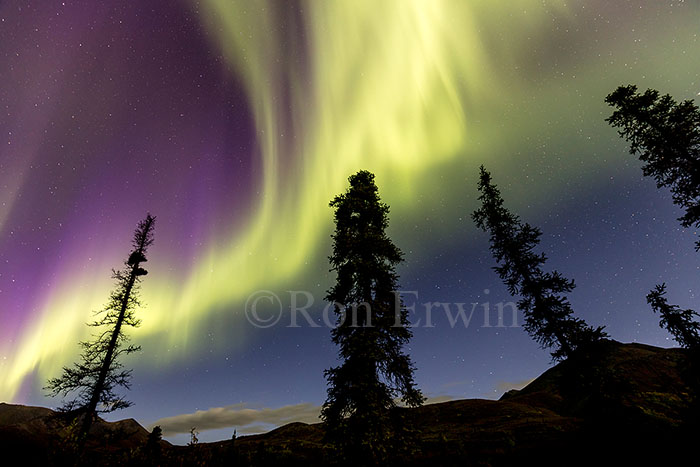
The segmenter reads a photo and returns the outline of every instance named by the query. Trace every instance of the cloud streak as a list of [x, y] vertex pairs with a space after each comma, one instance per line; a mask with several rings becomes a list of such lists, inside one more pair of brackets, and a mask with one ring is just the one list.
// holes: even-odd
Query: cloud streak
[[519, 390], [522, 389], [533, 381], [534, 381], [534, 378], [513, 382], [509, 382], [503, 381], [496, 383], [496, 390], [503, 393], [513, 389]]
[[[244, 403], [212, 408], [191, 413], [162, 418], [148, 425], [149, 431], [156, 425], [161, 427], [164, 436], [171, 436], [189, 433], [191, 428], [195, 427], [200, 432], [210, 430], [228, 428], [236, 428], [238, 434], [250, 434], [264, 432], [293, 422], [314, 423], [320, 422], [321, 407], [310, 403], [283, 406], [279, 408], [262, 408], [258, 409], [250, 408]], [[426, 404], [446, 402], [452, 400], [452, 396], [438, 396], [426, 399]]]
[[294, 422], [315, 423], [320, 422], [320, 407], [309, 403], [289, 405], [278, 408], [266, 408], [256, 409], [250, 408], [244, 403], [222, 407], [212, 408], [207, 410], [173, 416], [160, 419], [149, 425], [149, 429], [157, 425], [161, 427], [165, 436], [171, 436], [183, 433], [189, 433], [192, 427], [196, 427], [199, 432], [204, 431], [231, 427], [235, 427], [238, 433], [243, 434], [259, 433], [267, 430], [262, 426], [269, 425], [270, 429]]

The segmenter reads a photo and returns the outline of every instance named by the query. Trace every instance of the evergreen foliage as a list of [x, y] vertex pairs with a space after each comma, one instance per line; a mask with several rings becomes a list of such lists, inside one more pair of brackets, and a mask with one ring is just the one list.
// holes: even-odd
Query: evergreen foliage
[[481, 165], [478, 188], [481, 193], [479, 199], [483, 205], [471, 215], [477, 226], [490, 234], [490, 250], [499, 265], [494, 268], [512, 295], [519, 295], [518, 307], [524, 314], [525, 321], [524, 328], [543, 348], [553, 348], [552, 356], [556, 361], [570, 357], [576, 350], [607, 337], [602, 327], [594, 328], [587, 325], [584, 320], [573, 316], [573, 311], [565, 294], [571, 292], [575, 286], [574, 281], [566, 278], [558, 271], [544, 272], [542, 268], [547, 259], [546, 255], [533, 251], [540, 241], [541, 230], [523, 222], [506, 208], [497, 186], [492, 183], [491, 174]]
[[[700, 110], [691, 99], [678, 103], [668, 94], [661, 96], [659, 92], [651, 88], [640, 94], [634, 84], [620, 87], [606, 97], [605, 102], [616, 109], [606, 121], [618, 130], [619, 135], [630, 144], [630, 154], [637, 155], [644, 164], [642, 168], [644, 176], [653, 176], [658, 188], [666, 187], [670, 189], [674, 203], [686, 211], [679, 219], [682, 226], [700, 228]], [[698, 350], [700, 324], [693, 319], [698, 314], [692, 310], [682, 310], [676, 305], [669, 305], [666, 298], [666, 285], [660, 284], [647, 294], [647, 301], [661, 317], [660, 326], [668, 330], [682, 347]], [[700, 250], [700, 239], [695, 244], [696, 251]]]
[[152, 243], [155, 218], [148, 214], [146, 218], [138, 224], [132, 243], [133, 248], [122, 270], [112, 270], [116, 285], [104, 309], [96, 313], [97, 319], [88, 325], [95, 328], [97, 332], [93, 334], [93, 340], [80, 342], [81, 349], [80, 360], [71, 367], [64, 367], [61, 377], [49, 379], [45, 388], [51, 396], [60, 395], [66, 397], [72, 394], [76, 396], [64, 403], [61, 409], [83, 415], [83, 421], [79, 435], [81, 445], [84, 440], [97, 413], [104, 413], [128, 407], [132, 404], [116, 393], [118, 387], [130, 388], [131, 370], [125, 369], [119, 357], [141, 350], [139, 346], [129, 344], [129, 338], [125, 333], [125, 326], [138, 327], [141, 321], [135, 317], [135, 310], [140, 304], [138, 297], [139, 283], [147, 272], [140, 264], [147, 261], [145, 254]]
[[659, 313], [661, 317], [660, 322], [660, 326], [668, 331], [682, 347], [695, 351], [700, 350], [700, 323], [693, 319], [699, 315], [691, 309], [682, 310], [678, 305], [668, 304], [666, 297], [666, 285], [662, 284], [656, 286], [646, 297], [648, 303], [654, 311]]
[[[640, 161], [644, 162], [642, 169], [644, 175], [653, 177], [659, 187], [670, 187], [674, 203], [686, 210], [685, 214], [678, 219], [684, 227], [700, 228], [700, 111], [691, 99], [678, 103], [669, 95], [660, 96], [658, 91], [650, 89], [641, 94], [634, 85], [619, 87], [605, 98], [605, 102], [616, 109], [606, 121], [612, 126], [618, 129], [620, 136], [630, 143], [630, 153], [639, 157]], [[696, 243], [696, 250], [700, 249], [700, 239]]]
[[402, 351], [402, 346], [408, 343], [412, 335], [406, 310], [399, 296], [395, 266], [402, 261], [402, 254], [387, 235], [389, 206], [381, 202], [373, 173], [361, 171], [349, 177], [350, 186], [346, 193], [336, 196], [329, 205], [335, 209], [335, 232], [333, 236], [333, 253], [329, 258], [332, 271], [337, 272], [337, 282], [328, 292], [326, 299], [334, 305], [338, 324], [332, 331], [332, 341], [338, 345], [342, 365], [325, 371], [328, 382], [328, 397], [322, 408], [322, 418], [325, 424], [328, 439], [347, 456], [364, 463], [383, 462], [394, 450], [402, 436], [400, 417], [394, 412], [397, 397], [409, 407], [420, 406], [424, 399], [421, 391], [416, 388], [413, 375], [414, 367], [409, 356]]

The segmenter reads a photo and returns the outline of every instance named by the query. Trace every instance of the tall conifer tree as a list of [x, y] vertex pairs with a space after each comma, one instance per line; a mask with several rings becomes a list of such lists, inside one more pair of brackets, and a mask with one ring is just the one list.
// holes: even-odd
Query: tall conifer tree
[[140, 265], [147, 261], [146, 256], [147, 249], [153, 242], [154, 217], [149, 214], [138, 224], [132, 243], [132, 250], [122, 270], [113, 270], [116, 287], [112, 292], [104, 309], [96, 313], [97, 319], [88, 325], [97, 329], [93, 340], [79, 343], [82, 350], [79, 361], [72, 368], [64, 367], [60, 377], [50, 379], [45, 389], [53, 396], [60, 395], [64, 397], [75, 393], [75, 398], [65, 403], [61, 409], [68, 411], [75, 411], [83, 416], [79, 436], [80, 444], [84, 442], [97, 413], [104, 413], [128, 407], [132, 404], [114, 391], [119, 387], [130, 388], [131, 370], [123, 367], [118, 357], [138, 351], [140, 347], [129, 344], [129, 338], [125, 332], [125, 326], [138, 327], [141, 321], [135, 317], [135, 310], [140, 305], [138, 294], [141, 277], [148, 273]]
[[587, 325], [584, 320], [574, 317], [572, 308], [565, 294], [571, 292], [575, 286], [574, 281], [566, 278], [558, 271], [544, 272], [542, 267], [548, 258], [542, 253], [535, 253], [534, 249], [539, 244], [541, 233], [540, 229], [522, 221], [505, 207], [499, 190], [492, 182], [490, 173], [481, 166], [478, 188], [481, 193], [479, 199], [482, 204], [471, 216], [479, 228], [490, 233], [490, 249], [499, 266], [494, 267], [511, 294], [521, 296], [517, 306], [524, 314], [526, 331], [544, 348], [553, 348], [552, 356], [556, 360], [568, 358], [578, 349], [607, 337], [602, 327], [594, 328]]
[[[637, 87], [633, 85], [619, 87], [605, 98], [606, 103], [616, 109], [606, 121], [612, 126], [618, 129], [619, 134], [630, 144], [630, 153], [637, 156], [644, 163], [642, 170], [644, 175], [654, 178], [659, 188], [668, 187], [671, 191], [674, 203], [685, 210], [685, 214], [678, 219], [683, 227], [691, 227], [700, 228], [700, 110], [691, 99], [678, 103], [668, 94], [661, 96], [657, 90], [649, 89], [642, 94], [637, 92]], [[696, 243], [696, 250], [700, 250], [700, 239]]]
[[[649, 89], [640, 94], [634, 84], [620, 87], [606, 97], [605, 102], [615, 109], [612, 115], [606, 119], [630, 145], [630, 153], [638, 157], [644, 164], [642, 168], [643, 175], [651, 177], [655, 180], [658, 188], [666, 187], [670, 189], [674, 203], [686, 211], [679, 219], [682, 226], [700, 228], [700, 109], [691, 99], [678, 103], [668, 94], [661, 96], [657, 90]], [[647, 296], [647, 301], [661, 317], [660, 326], [666, 329], [674, 336], [681, 346], [698, 350], [700, 343], [698, 339], [700, 324], [693, 319], [698, 315], [692, 310], [682, 310], [676, 305], [669, 305], [666, 298], [666, 284], [659, 284]], [[700, 250], [700, 239], [695, 244], [696, 251]]]
[[388, 206], [380, 201], [373, 174], [367, 171], [360, 171], [349, 178], [350, 186], [346, 193], [336, 196], [329, 205], [335, 209], [335, 232], [333, 236], [333, 254], [329, 257], [332, 270], [337, 272], [337, 282], [328, 292], [326, 299], [334, 304], [339, 323], [332, 331], [332, 341], [338, 345], [342, 364], [325, 372], [329, 384], [328, 397], [323, 406], [322, 415], [329, 439], [353, 458], [363, 463], [381, 463], [393, 450], [392, 446], [401, 430], [390, 413], [396, 404], [395, 399], [399, 398], [408, 406], [415, 407], [422, 404], [424, 397], [414, 384], [414, 367], [409, 356], [403, 353], [402, 347], [412, 336], [406, 310], [399, 297], [395, 266], [402, 261], [402, 254], [385, 232], [388, 225]]

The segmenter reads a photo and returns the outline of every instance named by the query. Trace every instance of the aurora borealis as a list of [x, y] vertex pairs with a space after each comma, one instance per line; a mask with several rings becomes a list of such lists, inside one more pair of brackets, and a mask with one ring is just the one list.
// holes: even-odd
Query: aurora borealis
[[[671, 300], [693, 307], [699, 261], [693, 250], [693, 233], [680, 228], [669, 196], [641, 177], [639, 165], [603, 119], [609, 114], [602, 98], [620, 84], [634, 83], [685, 99], [700, 96], [700, 4], [694, 1], [513, 0], [299, 1], [9, 1], [0, 3], [0, 400], [39, 405], [56, 405], [41, 394], [43, 383], [76, 357], [78, 340], [88, 337], [91, 311], [101, 309], [113, 284], [108, 273], [125, 259], [131, 232], [147, 209], [159, 218], [143, 288], [142, 326], [131, 335], [144, 351], [127, 363], [134, 367], [133, 407], [113, 417], [132, 416], [144, 424], [160, 418], [242, 403], [265, 407], [324, 402], [323, 370], [333, 363], [336, 354], [325, 327], [255, 329], [244, 317], [245, 300], [257, 290], [270, 290], [288, 301], [291, 291], [308, 291], [316, 300], [309, 313], [320, 321], [323, 295], [333, 279], [327, 267], [332, 221], [328, 201], [345, 188], [348, 175], [362, 168], [375, 172], [382, 199], [391, 206], [389, 232], [407, 256], [399, 271], [404, 290], [416, 291], [420, 302], [508, 301], [509, 297], [493, 272], [486, 241], [470, 221], [478, 165], [487, 164], [510, 207], [544, 231], [543, 247], [554, 266], [578, 282], [571, 303], [591, 325], [606, 325], [613, 339], [673, 346], [643, 299], [655, 282], [668, 281]], [[453, 328], [438, 317], [434, 328], [417, 328], [411, 349], [418, 383], [429, 396], [497, 397], [507, 384], [532, 378], [548, 366], [548, 357], [521, 329]]]

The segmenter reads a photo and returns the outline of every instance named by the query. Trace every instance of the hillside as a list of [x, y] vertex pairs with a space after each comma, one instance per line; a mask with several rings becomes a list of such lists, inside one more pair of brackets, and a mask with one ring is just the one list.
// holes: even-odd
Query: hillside
[[[622, 344], [610, 341], [585, 358], [564, 362], [552, 367], [522, 390], [508, 392], [498, 401], [476, 399], [451, 401], [400, 411], [414, 431], [416, 442], [415, 452], [396, 461], [404, 465], [510, 465], [523, 462], [545, 465], [580, 465], [602, 462], [607, 465], [628, 464], [632, 462], [647, 464], [656, 458], [668, 461], [693, 445], [684, 443], [697, 433], [689, 422], [691, 412], [689, 379], [691, 372], [686, 354], [682, 349], [663, 349], [640, 344]], [[332, 462], [332, 453], [322, 442], [323, 432], [320, 424], [293, 423], [264, 434], [193, 446], [174, 446], [162, 441], [158, 452], [145, 450], [147, 432], [132, 419], [113, 423], [101, 422], [95, 425], [89, 447], [89, 460], [99, 456], [101, 463], [184, 465], [318, 465]], [[66, 431], [66, 421], [49, 409], [0, 404], [0, 448], [11, 451], [20, 450], [26, 453], [30, 464], [57, 461]]]

